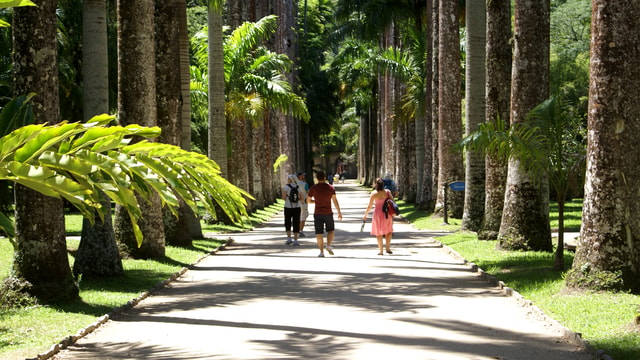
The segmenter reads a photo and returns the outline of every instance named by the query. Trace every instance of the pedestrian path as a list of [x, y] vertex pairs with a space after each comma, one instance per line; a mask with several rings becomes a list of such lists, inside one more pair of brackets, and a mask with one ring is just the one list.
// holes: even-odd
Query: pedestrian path
[[301, 238], [301, 246], [286, 246], [282, 214], [251, 232], [232, 235], [233, 243], [215, 255], [206, 258], [166, 287], [125, 313], [113, 317], [108, 323], [58, 355], [57, 359], [379, 359], [463, 360], [508, 359], [581, 360], [592, 359], [591, 353], [563, 337], [561, 328], [532, 316], [530, 311], [476, 275], [463, 261], [447, 252], [434, 238], [442, 233], [416, 230], [410, 225], [399, 221], [394, 224], [393, 255], [378, 256], [375, 238], [368, 234], [370, 223], [360, 233], [361, 218], [368, 201], [368, 194], [356, 184], [335, 184], [344, 219], [336, 224], [335, 255], [319, 258], [312, 232], [313, 223], [311, 214], [305, 228], [308, 237]]

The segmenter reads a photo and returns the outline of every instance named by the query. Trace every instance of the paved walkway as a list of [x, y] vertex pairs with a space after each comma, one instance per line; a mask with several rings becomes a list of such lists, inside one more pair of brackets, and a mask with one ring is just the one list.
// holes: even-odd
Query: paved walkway
[[[481, 279], [462, 261], [451, 255], [432, 239], [440, 233], [416, 230], [408, 224], [397, 221], [392, 245], [393, 255], [378, 256], [374, 238], [368, 234], [370, 223], [360, 233], [361, 217], [368, 201], [368, 194], [352, 184], [337, 184], [338, 197], [345, 218], [338, 223], [334, 245], [335, 256], [320, 258], [313, 237], [303, 238], [299, 247], [286, 246], [281, 214], [253, 232], [233, 235], [234, 243], [214, 256], [209, 256], [171, 284], [125, 313], [113, 317], [108, 323], [58, 355], [57, 359], [432, 359], [505, 359], [584, 360], [592, 358], [588, 352], [563, 337], [561, 328], [532, 316], [531, 308], [521, 306], [511, 297]], [[311, 215], [306, 229], [310, 236], [313, 223]]]

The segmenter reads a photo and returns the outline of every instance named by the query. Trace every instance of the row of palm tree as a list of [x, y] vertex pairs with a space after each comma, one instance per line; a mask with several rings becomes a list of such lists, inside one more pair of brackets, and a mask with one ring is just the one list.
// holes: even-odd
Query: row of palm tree
[[[131, 249], [143, 249], [151, 238], [161, 238], [153, 250], [162, 255], [164, 238], [162, 219], [159, 226], [151, 220], [149, 211], [160, 206], [153, 204], [153, 199], [160, 200], [171, 214], [164, 218], [173, 219], [182, 217], [185, 206], [192, 212], [196, 212], [195, 201], [202, 202], [214, 217], [217, 209], [232, 221], [239, 221], [247, 212], [246, 200], [252, 198], [249, 194], [232, 185], [223, 178], [215, 162], [194, 153], [188, 153], [178, 147], [180, 140], [170, 140], [178, 132], [169, 130], [172, 123], [178, 126], [174, 100], [161, 96], [161, 91], [170, 86], [165, 76], [154, 81], [151, 70], [155, 62], [148, 63], [148, 53], [138, 53], [146, 62], [136, 62], [131, 49], [145, 44], [135, 43], [141, 36], [120, 32], [119, 51], [128, 54], [120, 65], [120, 74], [119, 123], [132, 123], [121, 131], [119, 143], [110, 126], [101, 136], [95, 126], [62, 124], [53, 128], [29, 127], [20, 129], [24, 143], [16, 144], [14, 148], [3, 147], [3, 156], [14, 167], [2, 178], [14, 180], [16, 190], [16, 260], [13, 276], [22, 277], [31, 282], [33, 294], [46, 300], [77, 296], [77, 290], [68, 271], [63, 224], [35, 234], [23, 229], [40, 228], [36, 223], [47, 221], [62, 210], [62, 204], [47, 197], [39, 197], [29, 189], [35, 189], [44, 195], [56, 195], [64, 197], [88, 216], [74, 269], [75, 275], [118, 275], [95, 267], [105, 263], [105, 258], [119, 259], [109, 216], [103, 212], [111, 210], [108, 198], [117, 203], [115, 230], [131, 229], [123, 236], [122, 231], [116, 231], [116, 237], [134, 239]], [[98, 45], [98, 49], [85, 51], [85, 64], [95, 66], [85, 74], [98, 75], [97, 80], [85, 76], [85, 113], [108, 111], [108, 92], [106, 67], [95, 69], [106, 55], [106, 42], [95, 41], [95, 36], [89, 43]], [[31, 13], [21, 14], [20, 8], [14, 10], [14, 33], [25, 32], [23, 22], [36, 21], [40, 26], [55, 13], [55, 3], [26, 4], [11, 2], [2, 6], [32, 5], [38, 15]], [[47, 154], [47, 159], [58, 159], [55, 170], [50, 170], [41, 163], [45, 157], [34, 157], [17, 170], [13, 152], [22, 153], [21, 145], [30, 150], [39, 145], [38, 151]], [[103, 18], [97, 32], [106, 35], [106, 2], [85, 1], [85, 20]], [[70, 161], [73, 166], [81, 167], [82, 161], [93, 165], [99, 179], [88, 181], [89, 169], [83, 169], [86, 179], [79, 181], [79, 174], [59, 167], [62, 161]], [[120, 21], [132, 21], [126, 29], [151, 33], [155, 31], [132, 25], [140, 18], [135, 12], [145, 8], [118, 9]], [[85, 195], [83, 199], [78, 194], [65, 194], [62, 187], [37, 187], [34, 183], [69, 178], [64, 184], [72, 184]], [[30, 101], [36, 121], [41, 121], [43, 114], [39, 100], [47, 94], [44, 89], [24, 83], [23, 88], [39, 91]], [[79, 147], [87, 157], [81, 157], [67, 144], [84, 143], [75, 139], [86, 128], [91, 140], [101, 145], [87, 150], [87, 145]], [[121, 140], [132, 135], [157, 137], [176, 145], [141, 142], [127, 145], [131, 139]], [[162, 133], [156, 128], [148, 128], [133, 124], [134, 119], [143, 120], [150, 126], [155, 126], [156, 108], [158, 120], [174, 118], [172, 122], [164, 123]], [[93, 222], [87, 205], [101, 210], [101, 225]], [[147, 91], [150, 83], [157, 81], [158, 94]], [[21, 37], [16, 37], [16, 51], [28, 56], [28, 51], [19, 49]], [[162, 58], [177, 59], [176, 55], [168, 56], [169, 48], [162, 48]], [[13, 235], [6, 217], [3, 217], [3, 226], [7, 233]], [[105, 176], [99, 169], [111, 169], [111, 177]], [[168, 30], [175, 26], [167, 21], [156, 26], [166, 25]], [[100, 120], [98, 127], [105, 127], [110, 120]], [[135, 94], [139, 89], [136, 84], [146, 84], [142, 92]], [[96, 155], [101, 162], [88, 163]], [[172, 13], [175, 8], [167, 7], [164, 13]], [[100, 156], [94, 153], [109, 152], [110, 156]], [[56, 115], [46, 117], [54, 124]], [[142, 13], [153, 14], [153, 7]], [[39, 171], [44, 173], [39, 178], [33, 175]], [[83, 252], [85, 248], [92, 250], [90, 255]], [[169, 110], [166, 118], [161, 109]], [[10, 134], [7, 141], [15, 138], [15, 134]], [[83, 263], [88, 267], [82, 268], [75, 266]], [[63, 151], [55, 147], [64, 144]], [[47, 142], [44, 134], [51, 134]], [[56, 60], [48, 63], [55, 67]], [[39, 212], [43, 216], [30, 216]], [[22, 88], [18, 82], [14, 88]], [[135, 91], [128, 95], [123, 91]], [[141, 20], [140, 26], [148, 24]], [[176, 43], [169, 40], [163, 43]]]
[[[453, 198], [454, 215], [463, 217], [466, 228], [498, 235], [502, 248], [552, 250], [548, 213], [549, 182], [554, 183], [551, 171], [539, 178], [522, 166], [525, 157], [513, 155], [506, 163], [490, 154], [488, 159], [470, 152], [466, 154], [467, 170], [463, 169], [462, 155], [450, 151], [462, 138], [460, 103], [462, 98], [459, 26], [463, 12], [459, 2], [427, 1], [385, 1], [361, 1], [337, 1], [335, 10], [341, 25], [330, 29], [347, 41], [335, 42], [327, 72], [335, 74], [341, 85], [336, 88], [344, 101], [338, 106], [348, 119], [356, 114], [360, 123], [360, 179], [367, 183], [387, 171], [395, 173], [403, 188], [403, 197], [438, 211], [449, 181], [466, 178], [469, 190]], [[465, 3], [466, 19], [474, 19], [486, 13], [486, 47], [472, 47], [471, 42], [485, 29], [473, 27], [466, 21], [466, 61], [486, 60], [486, 88], [484, 121], [493, 122], [508, 118], [511, 125], [532, 123], [531, 110], [549, 98], [550, 41], [549, 30], [550, 8], [542, 2], [515, 1], [514, 28], [511, 24], [511, 2], [505, 1], [488, 2], [486, 7], [472, 7], [470, 2]], [[251, 117], [268, 107], [255, 106], [259, 89], [250, 87], [247, 92], [231, 99], [229, 90], [208, 92], [209, 116], [232, 113], [221, 109], [212, 112], [213, 98], [238, 101], [242, 121], [227, 124], [227, 116], [222, 117], [224, 124], [217, 123], [208, 130], [224, 128], [225, 139], [207, 143], [211, 152], [213, 145], [223, 148], [224, 155], [238, 155], [239, 162], [225, 158], [228, 174], [239, 185], [265, 201], [274, 187], [258, 157], [262, 154], [273, 163], [273, 120], [282, 126], [283, 137], [278, 138], [278, 148], [296, 152], [302, 132], [280, 112], [264, 112], [257, 123]], [[412, 122], [404, 121], [396, 105], [409, 90], [424, 99], [424, 111], [413, 101], [420, 116], [406, 116]], [[211, 71], [213, 37], [209, 26], [208, 72], [209, 80], [227, 71]], [[466, 111], [467, 134], [479, 124], [477, 112]], [[285, 40], [290, 36], [278, 25], [276, 39]], [[252, 55], [269, 55], [264, 49], [252, 48]], [[400, 49], [414, 49], [413, 56], [402, 55]], [[239, 2], [230, 0], [229, 9], [240, 9]], [[395, 74], [418, 74], [403, 79], [391, 77]], [[466, 90], [467, 104], [471, 104], [473, 90]], [[280, 48], [288, 46], [287, 40], [269, 46]], [[390, 49], [384, 58], [377, 49]], [[567, 93], [570, 87], [553, 86]], [[246, 171], [237, 169], [240, 164], [247, 164]], [[484, 203], [484, 211], [478, 211], [479, 203]], [[220, 35], [220, 50], [223, 54], [223, 41]], [[513, 47], [509, 42], [513, 31]], [[478, 68], [466, 63], [468, 69]], [[274, 1], [278, 8], [285, 5]], [[416, 39], [425, 40], [422, 46]]]
[[[211, 196], [207, 208], [210, 215], [237, 223], [251, 209], [273, 202], [276, 197], [274, 187], [278, 179], [262, 169], [270, 167], [278, 156], [278, 145], [263, 156], [255, 146], [256, 140], [263, 140], [263, 146], [273, 146], [268, 139], [274, 127], [266, 125], [274, 112], [308, 120], [309, 116], [304, 100], [294, 93], [285, 74], [291, 69], [291, 62], [287, 56], [267, 49], [264, 45], [276, 30], [277, 17], [267, 16], [254, 23], [246, 22], [225, 36], [219, 56], [209, 49], [212, 43], [206, 28], [193, 37], [193, 63], [190, 73], [195, 75], [190, 92], [179, 86], [183, 71], [175, 71], [184, 54], [180, 49], [181, 39], [186, 34], [179, 14], [187, 14], [181, 1], [168, 1], [153, 7], [146, 3], [124, 5], [119, 3], [116, 10], [119, 22], [128, 26], [118, 26], [118, 45], [118, 123], [138, 127], [134, 122], [149, 126], [161, 125], [162, 132], [139, 131], [138, 135], [151, 134], [163, 143], [190, 148], [181, 132], [185, 116], [180, 110], [184, 100], [190, 101], [193, 94], [195, 113], [208, 130], [208, 143], [196, 143], [201, 150], [220, 162], [221, 166], [215, 165], [215, 176], [186, 161], [184, 155], [177, 156], [175, 150], [163, 153], [173, 155], [176, 165], [192, 167], [193, 171], [186, 176], [165, 168], [169, 163], [155, 161], [155, 147], [162, 148], [168, 145], [145, 142], [135, 146], [147, 160], [137, 162], [139, 166], [153, 166], [151, 174], [163, 175], [171, 186], [170, 192], [149, 186], [138, 187], [139, 192], [121, 192], [114, 184], [110, 191], [95, 188], [91, 193], [102, 195], [101, 201], [94, 201], [92, 205], [103, 210], [111, 208], [109, 197], [124, 194], [128, 202], [116, 201], [116, 210], [113, 224], [110, 216], [101, 216], [102, 221], [94, 222], [88, 216], [83, 226], [82, 238], [73, 270], [75, 275], [92, 276], [122, 275], [117, 242], [127, 247], [130, 254], [137, 257], [155, 257], [164, 255], [164, 241], [189, 245], [193, 230], [190, 226], [196, 209], [187, 196], [196, 196], [200, 187]], [[105, 0], [83, 1], [83, 23], [85, 47], [83, 53], [83, 98], [84, 118], [88, 119], [94, 114], [109, 111], [110, 87], [107, 20], [110, 4]], [[36, 274], [28, 274], [38, 296], [64, 297], [77, 292], [65, 270], [69, 264], [62, 261], [64, 238], [59, 238], [53, 247], [59, 249], [57, 258], [36, 252], [29, 263], [47, 261], [57, 268], [62, 291], [42, 291]], [[32, 210], [16, 204], [16, 240], [17, 258], [24, 257], [18, 253], [28, 249], [21, 223], [29, 218], [20, 215]], [[192, 185], [194, 192], [178, 191], [180, 182], [168, 175], [197, 179]], [[208, 4], [210, 21], [220, 17], [223, 1], [214, 1]], [[223, 104], [223, 128], [215, 122], [216, 111], [210, 111], [220, 99]], [[221, 87], [209, 81], [219, 74], [224, 81]], [[224, 71], [210, 71], [219, 58]], [[223, 35], [223, 29], [220, 22], [212, 33]], [[206, 180], [218, 183], [222, 188], [197, 182]], [[149, 16], [155, 17], [155, 28], [149, 28]], [[221, 158], [216, 148], [223, 148], [227, 157]], [[14, 276], [24, 276], [29, 271], [16, 271]], [[27, 4], [12, 2], [6, 6], [21, 6]], [[155, 175], [142, 179], [149, 182], [159, 176]], [[33, 242], [34, 246], [48, 240], [42, 239]], [[2, 225], [10, 228], [5, 216]], [[38, 10], [44, 10], [44, 4], [37, 4]], [[256, 168], [246, 167], [246, 163], [255, 164]], [[155, 60], [147, 54], [156, 52]], [[61, 29], [59, 39], [67, 33]], [[76, 67], [70, 74], [80, 73]], [[237, 187], [221, 177], [230, 179]], [[262, 128], [264, 135], [255, 132]]]
[[[463, 227], [478, 232], [485, 238], [498, 238], [500, 248], [551, 251], [553, 246], [549, 224], [549, 192], [553, 189], [561, 208], [570, 187], [570, 174], [577, 169], [579, 179], [584, 170], [578, 165], [587, 140], [587, 170], [581, 243], [567, 281], [571, 287], [640, 289], [637, 279], [638, 260], [635, 211], [635, 170], [628, 166], [636, 160], [637, 146], [632, 146], [635, 129], [633, 117], [637, 110], [628, 99], [636, 87], [634, 64], [617, 56], [633, 57], [637, 48], [637, 29], [629, 13], [637, 10], [638, 4], [632, 1], [598, 1], [578, 0], [555, 2], [535, 1], [448, 2], [435, 0], [424, 2], [400, 1], [390, 2], [361, 0], [338, 2], [342, 20], [360, 25], [350, 35], [358, 42], [374, 41], [381, 48], [410, 49], [403, 34], [407, 23], [398, 9], [403, 8], [417, 18], [429, 18], [421, 36], [427, 39], [425, 89], [427, 103], [424, 149], [430, 152], [433, 167], [424, 164], [425, 175], [434, 179], [432, 188], [437, 211], [448, 181], [466, 179], [465, 201], [454, 199], [453, 210], [462, 209]], [[387, 170], [396, 173], [403, 189], [403, 196], [411, 200], [414, 174], [399, 159], [387, 153], [402, 153], [401, 159], [411, 158], [414, 148], [407, 143], [407, 127], [397, 121], [399, 112], [389, 110], [409, 84], [406, 79], [400, 84], [389, 79], [388, 73], [379, 72], [370, 78], [368, 89], [375, 99], [362, 115], [360, 136], [367, 142], [360, 149], [363, 168], [360, 178], [366, 181]], [[474, 87], [486, 88], [486, 93], [472, 106], [472, 76], [465, 76], [466, 132], [472, 135], [475, 126], [486, 122], [489, 127], [503, 127], [501, 136], [518, 133], [522, 129], [532, 130], [535, 147], [519, 153], [513, 142], [502, 146], [513, 147], [507, 159], [492, 153], [478, 157], [478, 149], [470, 149], [465, 155], [466, 170], [461, 173], [461, 162], [450, 149], [462, 139], [460, 124], [460, 44], [458, 20], [464, 20], [465, 24], [464, 62], [467, 70], [478, 69], [472, 59], [485, 59], [486, 78]], [[564, 269], [562, 227], [560, 223], [555, 268]], [[539, 157], [537, 171], [528, 166], [528, 155], [540, 154], [532, 149], [547, 151]], [[469, 20], [481, 18], [484, 13], [486, 17], [485, 27], [474, 28]], [[487, 108], [481, 121], [471, 118], [472, 114], [482, 107]], [[473, 42], [484, 33], [487, 37], [479, 47], [473, 47]], [[401, 68], [386, 67], [400, 76]], [[404, 58], [394, 49], [397, 63]], [[614, 53], [605, 46], [617, 43]], [[589, 43], [588, 29], [595, 30]], [[582, 135], [587, 124], [589, 137]], [[373, 52], [365, 49], [366, 59]], [[483, 211], [477, 206], [484, 203]]]

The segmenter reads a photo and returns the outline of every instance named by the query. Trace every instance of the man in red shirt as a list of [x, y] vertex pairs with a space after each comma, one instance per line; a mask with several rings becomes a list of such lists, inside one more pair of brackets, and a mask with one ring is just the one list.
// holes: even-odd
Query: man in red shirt
[[[334, 238], [335, 228], [331, 203], [333, 202], [338, 214], [338, 220], [342, 221], [342, 216], [334, 187], [326, 182], [326, 173], [322, 170], [317, 172], [316, 176], [318, 183], [312, 186], [307, 193], [307, 203], [311, 204], [315, 204], [314, 217], [315, 232], [318, 247], [320, 251], [319, 257], [324, 257], [325, 248], [329, 254], [333, 255], [332, 243]], [[326, 227], [327, 234], [327, 244], [325, 247], [323, 236]]]

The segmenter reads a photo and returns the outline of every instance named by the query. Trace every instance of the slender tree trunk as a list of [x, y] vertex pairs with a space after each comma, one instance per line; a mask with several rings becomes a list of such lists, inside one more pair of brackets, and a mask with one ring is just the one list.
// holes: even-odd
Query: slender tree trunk
[[[478, 125], [485, 121], [485, 77], [486, 29], [486, 7], [484, 1], [466, 1], [466, 47], [467, 51], [466, 60], [465, 91], [466, 99], [465, 103], [466, 107], [466, 135], [478, 130]], [[479, 231], [483, 220], [485, 197], [485, 166], [484, 157], [480, 151], [466, 151], [466, 156], [464, 212], [463, 214], [462, 229], [473, 231]]]
[[558, 241], [554, 259], [554, 270], [559, 271], [565, 271], [564, 250], [564, 218], [565, 200], [566, 194], [563, 194], [562, 197], [558, 197], [558, 220], [559, 224], [558, 229]]
[[[460, 75], [460, 46], [458, 12], [459, 14], [458, 1], [441, 1], [439, 4], [440, 8], [439, 25], [439, 123], [438, 131], [439, 153], [438, 200], [437, 207], [443, 207], [444, 189], [449, 182], [463, 180], [463, 163], [461, 154], [453, 149], [454, 145], [460, 142], [462, 133]], [[463, 192], [458, 191], [448, 194], [449, 209], [452, 217], [461, 218], [463, 210]]]
[[[416, 150], [416, 127], [415, 122], [403, 122], [403, 124], [399, 124], [398, 129], [403, 131], [403, 140], [398, 139], [396, 143], [397, 153], [399, 156], [396, 162], [399, 170], [398, 172], [399, 196], [405, 201], [409, 203], [416, 203], [416, 191], [417, 187], [416, 180], [417, 167]], [[398, 97], [405, 92], [401, 83], [397, 81], [396, 89], [395, 93]], [[395, 103], [400, 103], [401, 99], [397, 98]]]
[[[280, 131], [276, 118], [270, 115], [267, 121], [269, 121], [269, 127], [265, 126], [265, 131], [269, 136], [269, 146], [270, 146], [268, 154], [270, 154], [270, 158], [266, 159], [271, 166], [274, 162], [280, 155], [279, 140], [279, 135]], [[280, 180], [277, 176], [273, 176], [274, 173], [271, 167], [268, 173], [271, 181], [271, 189], [270, 193], [273, 194], [273, 203], [281, 194]]]
[[[423, 104], [419, 109], [415, 117], [414, 129], [415, 135], [415, 167], [414, 171], [415, 185], [415, 204], [421, 209], [424, 205], [424, 199], [425, 193], [424, 189], [425, 163], [427, 155], [425, 149], [425, 136], [425, 121], [429, 118], [426, 113], [431, 99], [429, 69], [425, 73], [425, 88], [426, 92]], [[432, 54], [429, 48], [430, 34], [431, 29], [420, 21], [417, 26], [417, 30], [426, 36], [425, 42], [427, 45], [427, 54]], [[424, 16], [427, 20], [427, 24], [430, 23], [431, 11], [431, 1], [427, 1], [424, 10]], [[428, 69], [431, 63], [428, 56], [424, 65]]]
[[[231, 135], [232, 139], [231, 150], [232, 148], [232, 157], [228, 168], [230, 181], [239, 188], [249, 191], [249, 170], [250, 166], [249, 157], [249, 148], [252, 144], [250, 142], [251, 122], [243, 118], [233, 119], [233, 121], [230, 125], [232, 133]], [[252, 208], [253, 202], [248, 202], [248, 209]]]
[[[24, 279], [33, 284], [30, 293], [45, 302], [78, 298], [78, 290], [72, 275], [67, 255], [64, 215], [62, 201], [44, 195], [22, 186], [15, 185], [15, 218], [17, 249], [14, 256], [13, 276]], [[32, 101], [36, 122], [59, 123], [58, 76], [56, 42], [56, 14], [57, 0], [35, 0], [37, 7], [23, 7], [14, 9], [13, 23], [12, 28], [13, 34], [14, 91], [17, 96], [33, 92], [38, 95]]]
[[[238, 160], [235, 156], [233, 150], [236, 136], [231, 123], [231, 119], [226, 119], [225, 108], [225, 78], [223, 40], [223, 22], [221, 12], [209, 5], [208, 10], [208, 87], [208, 105], [209, 117], [208, 140], [208, 156], [218, 164], [222, 175], [235, 185], [239, 185], [235, 175], [234, 170]], [[217, 208], [216, 218], [223, 223], [231, 222], [222, 209]], [[237, 2], [229, 1], [228, 15], [231, 20], [235, 15], [231, 5]], [[239, 25], [230, 21], [230, 26]]]
[[637, 141], [640, 130], [640, 82], [633, 80], [640, 76], [640, 33], [637, 16], [640, 11], [640, 2], [628, 0], [595, 0], [592, 5], [591, 50], [588, 124], [587, 167], [581, 233], [571, 272], [567, 276], [567, 285], [574, 288], [607, 289], [625, 289], [638, 293], [640, 289], [640, 217], [640, 197], [637, 192], [640, 187], [640, 169], [638, 165], [640, 150]]
[[358, 179], [361, 184], [366, 184], [367, 177], [366, 175], [366, 171], [368, 168], [366, 160], [369, 158], [369, 149], [368, 145], [370, 140], [369, 139], [369, 125], [365, 116], [361, 115], [359, 118], [359, 134], [358, 157]]
[[[299, 121], [291, 116], [277, 111], [276, 116], [281, 129], [279, 140], [280, 152], [288, 156], [289, 160], [280, 174], [281, 185], [286, 183], [285, 175], [294, 173], [303, 163], [299, 150], [301, 131], [300, 133]], [[273, 13], [278, 16], [278, 23], [275, 35], [275, 40], [273, 45], [269, 47], [278, 53], [285, 54], [291, 59], [295, 59], [297, 55], [295, 51], [296, 38], [293, 29], [295, 29], [295, 14], [292, 2], [285, 0], [273, 0], [274, 9]], [[293, 75], [291, 71], [287, 76], [288, 81], [295, 90]], [[267, 14], [261, 13], [262, 17]]]
[[[84, 119], [88, 120], [93, 116], [109, 112], [108, 50], [107, 21], [107, 5], [106, 0], [83, 0], [83, 59], [82, 63], [83, 87], [83, 105]], [[73, 272], [75, 276], [92, 277], [123, 276], [124, 272], [113, 229], [113, 222], [110, 212], [101, 223], [98, 218], [93, 226], [87, 219], [83, 219], [81, 239], [73, 266]], [[101, 205], [106, 208], [111, 209], [111, 201], [107, 198]]]
[[[511, 124], [527, 122], [527, 114], [536, 106], [549, 97], [549, 23], [550, 9], [549, 0], [516, 0], [515, 11], [515, 39], [511, 94]], [[552, 251], [551, 233], [549, 223], [549, 201], [548, 180], [542, 174], [532, 174], [522, 169], [518, 158], [514, 156], [509, 161], [504, 210], [499, 235], [500, 247], [513, 250], [520, 249], [543, 251]]]
[[[381, 176], [390, 173], [397, 176], [396, 171], [394, 142], [393, 117], [394, 85], [395, 81], [394, 78], [389, 72], [385, 72], [382, 76], [382, 81], [381, 94], [380, 98], [382, 102], [380, 115], [381, 135], [381, 148], [380, 150], [382, 162], [382, 166], [376, 169]], [[381, 47], [385, 49], [393, 46], [394, 30], [392, 26], [388, 26], [381, 38]]]
[[181, 109], [181, 117], [182, 125], [180, 146], [186, 150], [191, 150], [191, 108], [190, 85], [190, 75], [189, 52], [190, 43], [189, 42], [187, 11], [186, 1], [180, 0], [176, 2], [176, 11], [178, 16], [179, 40], [179, 50], [180, 62], [179, 66], [180, 76], [182, 106]]
[[[368, 170], [367, 175], [369, 180], [365, 184], [372, 184], [379, 175], [382, 160], [381, 159], [381, 138], [379, 118], [380, 109], [379, 108], [379, 102], [372, 102], [372, 104], [368, 110], [367, 116], [367, 120], [369, 124], [369, 139], [371, 139], [369, 144], [371, 157], [368, 160]], [[379, 97], [379, 91], [380, 87], [376, 86], [374, 94]]]
[[432, 80], [431, 84], [432, 94], [431, 112], [432, 120], [431, 124], [432, 144], [432, 155], [433, 157], [431, 173], [432, 182], [433, 204], [430, 208], [435, 215], [438, 209], [437, 206], [439, 196], [441, 199], [440, 190], [438, 185], [440, 161], [439, 156], [439, 135], [438, 131], [439, 127], [439, 65], [440, 61], [439, 56], [439, 41], [440, 21], [439, 16], [440, 12], [439, 5], [439, 0], [433, 0], [432, 19], [433, 24], [432, 35], [432, 54], [431, 59], [433, 60], [432, 67]]
[[262, 133], [260, 134], [262, 143], [262, 151], [260, 156], [258, 157], [261, 165], [261, 169], [260, 173], [261, 179], [263, 203], [265, 207], [276, 202], [277, 195], [273, 190], [272, 192], [274, 179], [272, 166], [275, 158], [279, 154], [275, 153], [278, 144], [274, 145], [274, 139], [277, 139], [277, 131], [274, 127], [271, 120], [271, 115], [264, 116], [263, 126], [261, 128]]
[[228, 147], [227, 140], [228, 132], [224, 109], [225, 97], [224, 65], [222, 23], [222, 15], [215, 11], [209, 8], [208, 17], [208, 47], [209, 51], [208, 56], [209, 70], [208, 68], [209, 81], [208, 85], [209, 91], [209, 129], [208, 146], [209, 152], [208, 156], [220, 166], [222, 176], [228, 177]]
[[[177, 4], [185, 0], [157, 0], [155, 8], [155, 30], [156, 85], [157, 122], [162, 131], [158, 139], [159, 142], [177, 146], [181, 146], [183, 138], [182, 133], [183, 124], [182, 115], [182, 90], [180, 34], [180, 13]], [[189, 228], [189, 219], [191, 210], [181, 199], [177, 217], [168, 209], [163, 209], [163, 217], [165, 237], [167, 243], [179, 246], [191, 246], [192, 240]]]
[[426, 102], [425, 141], [425, 159], [423, 179], [424, 183], [423, 188], [423, 204], [421, 207], [430, 212], [434, 212], [437, 197], [438, 151], [437, 131], [438, 115], [438, 70], [438, 13], [439, 9], [438, 0], [427, 0], [428, 26], [427, 45], [428, 63], [427, 61]]
[[[176, 2], [176, 10], [178, 17], [179, 39], [179, 50], [180, 62], [179, 67], [180, 71], [181, 97], [182, 102], [181, 111], [181, 119], [182, 125], [180, 146], [186, 150], [191, 150], [191, 106], [190, 87], [189, 40], [186, 1], [180, 0]], [[188, 224], [189, 233], [192, 239], [198, 239], [204, 237], [202, 230], [199, 214], [195, 214], [190, 208], [180, 208], [184, 209]]]
[[[385, 121], [384, 119], [388, 117], [386, 108], [387, 108], [386, 94], [388, 93], [386, 89], [386, 75], [378, 75], [378, 87], [379, 91], [377, 104], [376, 119], [375, 127], [376, 125], [375, 143], [376, 163], [374, 163], [372, 168], [373, 176], [372, 180], [385, 174], [386, 171], [392, 172], [390, 170], [386, 170], [387, 162], [386, 158], [390, 155], [385, 153], [386, 143], [391, 141], [390, 140], [386, 133]], [[388, 154], [391, 151], [387, 151]]]
[[405, 175], [401, 176], [402, 182], [402, 199], [410, 203], [416, 203], [416, 194], [417, 188], [416, 175], [418, 171], [416, 164], [416, 137], [415, 124], [409, 123], [405, 124], [406, 130], [406, 145], [399, 144], [401, 148], [399, 152], [405, 155], [400, 161], [404, 162], [405, 171], [401, 172]]
[[264, 155], [266, 151], [264, 134], [265, 130], [263, 120], [260, 124], [251, 126], [250, 130], [253, 147], [249, 153], [250, 157], [248, 165], [250, 172], [249, 171], [250, 183], [250, 190], [255, 199], [254, 206], [257, 209], [261, 209], [266, 206], [266, 202], [264, 189], [262, 181], [262, 177], [265, 167]]
[[[511, 0], [488, 0], [487, 5], [487, 37], [486, 60], [486, 121], [495, 122], [498, 118], [507, 123], [509, 117], [512, 51], [510, 42], [511, 36]], [[503, 210], [507, 171], [507, 163], [489, 155], [485, 160], [486, 166], [484, 218], [481, 229], [478, 233], [478, 238], [482, 240], [496, 240], [499, 233]]]
[[[155, 53], [154, 32], [154, 0], [118, 0], [117, 6], [118, 20], [118, 66], [119, 70], [118, 83], [118, 118], [121, 125], [136, 124], [148, 126], [157, 126]], [[116, 239], [128, 249], [132, 256], [139, 258], [154, 258], [164, 256], [165, 248], [165, 238], [162, 211], [159, 196], [153, 196], [150, 202], [138, 197], [143, 217], [138, 221], [144, 237], [143, 243], [139, 247], [135, 238], [128, 213], [120, 207], [116, 207], [116, 214], [114, 224]]]

